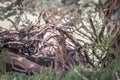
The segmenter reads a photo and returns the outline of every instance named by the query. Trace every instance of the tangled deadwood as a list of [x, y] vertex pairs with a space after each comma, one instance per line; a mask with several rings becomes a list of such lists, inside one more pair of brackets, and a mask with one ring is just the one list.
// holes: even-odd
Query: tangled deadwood
[[[83, 59], [82, 55], [83, 56], [79, 51], [78, 49], [82, 48], [82, 47], [73, 36], [72, 36], [70, 31], [74, 23], [71, 19], [65, 23], [59, 23], [62, 22], [62, 18], [57, 20], [57, 18], [55, 21], [55, 19], [51, 17], [51, 19], [45, 15], [48, 15], [44, 13], [38, 17], [41, 19], [41, 17], [39, 17], [44, 15], [45, 19], [46, 17], [45, 21], [47, 21], [45, 25], [41, 26], [39, 25], [38, 27], [39, 18], [36, 24], [37, 25], [29, 24], [28, 22], [27, 26], [23, 23], [22, 27], [17, 27], [20, 29], [17, 29], [7, 30], [1, 27], [0, 29], [0, 33], [1, 43], [4, 45], [0, 48], [2, 49], [4, 48], [8, 50], [8, 58], [6, 62], [7, 70], [10, 71], [15, 71], [27, 73], [39, 73], [41, 72], [41, 68], [42, 66], [47, 67], [53, 66], [51, 67], [54, 68], [55, 71], [63, 71], [63, 72], [69, 69], [71, 64], [74, 65], [78, 65], [78, 64], [82, 59], [82, 62], [87, 62]], [[68, 44], [67, 43], [67, 39], [69, 39], [72, 43], [74, 46], [74, 48], [73, 48]], [[11, 21], [10, 18], [9, 21]], [[51, 22], [52, 21], [54, 22]], [[55, 22], [56, 21], [58, 22]]]
[[[102, 48], [104, 49], [101, 53], [97, 53], [98, 51], [98, 47], [97, 49], [96, 44], [102, 44], [104, 41], [104, 36], [105, 30], [107, 27], [103, 26], [99, 29], [99, 34], [94, 25], [94, 22], [92, 18], [88, 18], [90, 25], [91, 29], [89, 29], [85, 23], [81, 21], [81, 26], [77, 27], [75, 23], [75, 18], [68, 17], [60, 12], [57, 15], [56, 11], [53, 11], [53, 12], [49, 14], [45, 12], [40, 13], [38, 20], [35, 24], [23, 22], [21, 26], [16, 29], [7, 30], [2, 27], [0, 27], [0, 34], [1, 42], [2, 46], [0, 47], [1, 51], [4, 48], [8, 50], [8, 58], [6, 62], [6, 67], [8, 71], [14, 71], [28, 73], [41, 73], [43, 68], [44, 67], [48, 67], [52, 66], [52, 67], [55, 71], [56, 72], [63, 73], [69, 70], [71, 65], [77, 65], [80, 63], [84, 65], [86, 65], [90, 67], [95, 67], [97, 61], [101, 63], [104, 58], [105, 56], [106, 58], [106, 54], [102, 54], [103, 52], [107, 52], [105, 50], [109, 50], [109, 48], [103, 45]], [[108, 35], [112, 35], [115, 40], [113, 43], [117, 41], [119, 42], [118, 35], [120, 29], [118, 26], [117, 28], [111, 29], [110, 30]], [[40, 25], [41, 21], [39, 20], [43, 19], [45, 23], [44, 25]], [[85, 40], [89, 40], [90, 42], [91, 43], [86, 42]], [[114, 34], [111, 34], [114, 29], [117, 29], [112, 33]], [[56, 18], [56, 16], [60, 16], [60, 18]], [[74, 36], [77, 33], [78, 37]], [[90, 46], [91, 50], [87, 48]], [[80, 37], [84, 38], [84, 40], [83, 39], [79, 38]], [[118, 45], [115, 46], [120, 46], [117, 42]]]

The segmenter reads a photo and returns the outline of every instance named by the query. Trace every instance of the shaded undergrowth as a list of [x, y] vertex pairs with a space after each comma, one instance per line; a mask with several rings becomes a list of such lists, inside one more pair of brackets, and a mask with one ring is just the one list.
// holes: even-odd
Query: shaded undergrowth
[[[27, 74], [14, 73], [10, 72], [4, 73], [0, 73], [0, 80], [83, 80], [83, 79], [79, 74], [79, 73], [85, 77], [86, 79], [87, 80], [118, 80], [120, 76], [120, 66], [119, 68], [120, 64], [120, 59], [115, 59], [117, 60], [113, 60], [110, 62], [109, 63], [106, 67], [98, 69], [93, 69], [92, 71], [88, 71], [84, 69], [84, 67], [80, 65], [73, 68], [65, 75], [56, 75], [51, 71], [53, 70], [48, 69], [50, 70], [45, 70], [42, 74], [26, 75]], [[77, 74], [74, 69], [75, 69], [79, 72]]]

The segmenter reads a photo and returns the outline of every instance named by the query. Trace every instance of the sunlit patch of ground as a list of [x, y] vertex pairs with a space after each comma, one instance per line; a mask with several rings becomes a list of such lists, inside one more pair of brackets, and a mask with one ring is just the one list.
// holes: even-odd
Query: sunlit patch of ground
[[[6, 19], [5, 20], [1, 21], [3, 20], [0, 20], [0, 26], [4, 28], [10, 29], [11, 28], [13, 24], [9, 21]], [[34, 24], [36, 22], [37, 18], [37, 16], [34, 16], [29, 13], [25, 14], [27, 15], [27, 20], [29, 20], [33, 22]], [[22, 21], [25, 21], [26, 17], [24, 13], [21, 17]], [[13, 22], [15, 18], [15, 17], [16, 16], [13, 16], [8, 19], [11, 19]]]

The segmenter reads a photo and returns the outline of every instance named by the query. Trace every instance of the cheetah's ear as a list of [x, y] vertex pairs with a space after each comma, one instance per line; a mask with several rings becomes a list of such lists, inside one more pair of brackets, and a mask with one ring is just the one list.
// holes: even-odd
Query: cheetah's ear
[[67, 38], [68, 37], [65, 37], [65, 41]]
[[65, 39], [67, 39], [67, 37], [65, 36], [62, 37]]
[[62, 40], [66, 40], [67, 38], [68, 37], [63, 37]]

